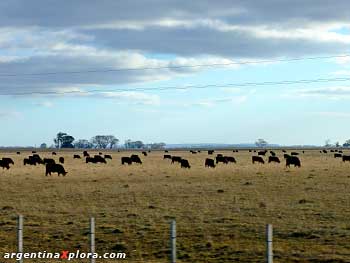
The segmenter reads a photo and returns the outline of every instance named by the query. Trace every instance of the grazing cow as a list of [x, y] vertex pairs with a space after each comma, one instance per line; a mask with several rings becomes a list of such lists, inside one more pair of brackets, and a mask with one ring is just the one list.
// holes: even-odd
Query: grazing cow
[[62, 164], [64, 164], [64, 157], [59, 157], [59, 162]]
[[296, 156], [291, 156], [287, 158], [286, 161], [286, 167], [290, 167], [291, 164], [295, 166], [296, 167], [301, 167], [301, 163], [299, 158]]
[[172, 164], [176, 162], [181, 163], [182, 158], [178, 156], [172, 156], [171, 160], [172, 158], [172, 163], [171, 161]]
[[348, 161], [350, 162], [350, 156], [344, 155], [342, 157], [343, 162]]
[[164, 155], [163, 159], [172, 159], [172, 156], [170, 155]]
[[259, 155], [265, 156], [265, 155], [267, 151], [259, 151], [258, 154]]
[[43, 164], [50, 164], [48, 163], [52, 164], [55, 164], [56, 163], [54, 159], [48, 158], [44, 158], [43, 160]]
[[168, 150], [163, 151], [166, 153], [168, 153]]
[[132, 161], [130, 157], [121, 157], [121, 162], [123, 166], [126, 162], [129, 166], [130, 165], [132, 164]]
[[217, 154], [216, 158], [217, 157], [223, 157], [223, 154]]
[[303, 149], [302, 153], [304, 154], [305, 152]]
[[103, 153], [101, 152], [99, 152], [99, 155], [103, 155]]
[[36, 151], [32, 151], [32, 154], [37, 153]]
[[256, 150], [253, 151], [256, 152]]
[[252, 152], [251, 148], [250, 150], [249, 148], [249, 152]]
[[282, 150], [283, 153], [286, 153], [286, 150]]
[[268, 164], [269, 163], [273, 162], [280, 163], [280, 161], [278, 157], [276, 156], [269, 156], [268, 160]]
[[226, 158], [227, 157], [221, 156], [217, 156], [216, 159], [216, 163], [217, 165], [220, 161], [221, 162], [225, 164], [228, 164], [228, 162]]
[[188, 161], [189, 160], [183, 159], [181, 159], [181, 168], [186, 168], [190, 169], [191, 167]]
[[36, 154], [32, 155], [34, 156], [29, 156], [29, 159], [31, 163], [31, 165], [41, 164], [45, 164], [44, 163], [40, 156]]
[[327, 150], [322, 150], [323, 153], [327, 153]]
[[139, 156], [137, 155], [131, 155], [131, 157], [130, 158], [133, 163], [143, 164], [142, 163], [142, 162]]
[[83, 156], [86, 157], [90, 157], [89, 153], [85, 150], [84, 152], [83, 150]]
[[112, 156], [107, 154], [105, 154], [104, 157], [106, 159], [111, 159], [112, 161]]
[[300, 154], [296, 152], [291, 152], [291, 155], [295, 156]]
[[258, 156], [252, 156], [252, 163], [254, 164], [256, 162], [264, 164], [265, 163], [262, 157]]
[[102, 163], [106, 164], [107, 163], [105, 159], [104, 157], [103, 159], [103, 157], [99, 155], [95, 155], [94, 157], [95, 163]]
[[73, 157], [75, 159], [81, 159], [80, 155], [75, 154]]
[[10, 167], [9, 163], [5, 162], [7, 161], [0, 160], [0, 168], [1, 166], [4, 170], [6, 167], [7, 170], [11, 168]]
[[142, 154], [145, 156], [147, 156], [147, 152], [143, 151]]
[[215, 168], [215, 164], [213, 159], [207, 158], [206, 157], [205, 163], [205, 167], [210, 167], [208, 168], [212, 167], [210, 168]]
[[335, 150], [331, 150], [329, 151], [333, 153], [334, 151]]
[[199, 153], [201, 153], [201, 150], [196, 151]]
[[271, 156], [276, 156], [276, 153], [274, 151], [270, 151]]
[[286, 159], [290, 157], [290, 155], [288, 154], [284, 154], [284, 159]]
[[55, 164], [49, 163], [47, 164], [46, 165], [46, 171], [45, 175], [47, 176], [52, 174], [50, 173], [58, 173], [58, 175], [59, 177], [61, 173], [64, 177], [67, 173], [64, 168], [61, 164]]
[[17, 152], [17, 155], [20, 155], [21, 153], [22, 152]]
[[148, 153], [151, 153], [151, 150], [148, 150]]
[[197, 152], [192, 150], [190, 152], [193, 154], [197, 154]]
[[223, 158], [226, 158], [227, 163], [231, 163], [229, 162], [233, 163], [236, 163], [236, 161], [234, 157], [230, 156], [226, 156]]
[[56, 152], [52, 152], [52, 155], [57, 155], [57, 153]]
[[3, 159], [2, 157], [2, 161], [7, 163], [10, 164], [14, 165], [14, 161], [10, 158], [8, 158], [4, 157]]
[[32, 160], [28, 158], [24, 158], [23, 163], [24, 165], [28, 165], [26, 164], [31, 165], [37, 165], [35, 164], [37, 163]]
[[343, 151], [341, 150], [337, 151], [340, 153], [343, 153]]
[[208, 155], [212, 155], [214, 152], [214, 150], [208, 150]]
[[335, 153], [334, 156], [334, 158], [342, 158], [342, 154], [339, 153]]

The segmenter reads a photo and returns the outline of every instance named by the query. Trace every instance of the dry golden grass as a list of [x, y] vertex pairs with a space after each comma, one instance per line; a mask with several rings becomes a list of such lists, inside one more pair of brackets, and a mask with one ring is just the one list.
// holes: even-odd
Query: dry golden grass
[[[169, 223], [172, 217], [177, 219], [179, 262], [263, 262], [265, 250], [264, 225], [270, 222], [274, 227], [274, 242], [275, 262], [350, 262], [350, 246], [348, 242], [350, 233], [350, 195], [349, 189], [350, 164], [325, 154], [310, 150], [300, 156], [302, 168], [285, 168], [284, 161], [280, 164], [251, 165], [251, 153], [244, 151], [233, 153], [229, 151], [216, 151], [236, 158], [238, 164], [220, 165], [214, 169], [204, 168], [204, 161], [208, 156], [206, 152], [194, 155], [186, 151], [168, 153], [187, 158], [192, 166], [190, 170], [182, 169], [176, 164], [171, 165], [169, 160], [163, 160], [164, 151], [152, 152], [146, 158], [140, 155], [144, 165], [121, 166], [120, 156], [129, 156], [131, 152], [108, 152], [114, 158], [106, 164], [85, 164], [84, 160], [72, 159], [74, 152], [59, 152], [55, 159], [61, 156], [65, 157], [65, 168], [70, 173], [65, 177], [54, 175], [45, 178], [43, 166], [31, 167], [22, 165], [23, 158], [30, 152], [23, 152], [19, 157], [13, 152], [0, 152], [0, 157], [12, 157], [16, 164], [8, 171], [0, 169], [0, 253], [16, 250], [16, 214], [24, 214], [24, 246], [26, 251], [49, 251], [74, 250], [88, 251], [88, 224], [90, 215], [96, 217], [96, 248], [98, 252], [125, 251], [128, 257], [125, 262], [168, 262]], [[38, 153], [44, 157], [52, 157], [50, 153]], [[282, 152], [276, 151], [279, 157], [283, 159]]]

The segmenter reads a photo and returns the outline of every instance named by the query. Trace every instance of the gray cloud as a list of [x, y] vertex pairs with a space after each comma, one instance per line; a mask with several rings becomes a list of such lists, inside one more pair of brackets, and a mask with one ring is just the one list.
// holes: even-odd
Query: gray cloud
[[[350, 28], [350, 4], [347, 0], [337, 1], [316, 0], [308, 1], [243, 0], [239, 1], [225, 0], [218, 1], [204, 0], [192, 1], [182, 0], [164, 1], [160, 0], [140, 1], [122, 1], [106, 0], [102, 1], [82, 0], [63, 1], [49, 0], [2, 0], [0, 6], [0, 73], [14, 74], [44, 72], [81, 71], [99, 69], [167, 66], [172, 65], [186, 65], [246, 59], [253, 59], [340, 53], [346, 53], [350, 44], [350, 35], [335, 33], [345, 27]], [[0, 92], [27, 91], [67, 90], [164, 80], [197, 72], [202, 69], [171, 69], [101, 73], [39, 76], [1, 77]], [[175, 55], [176, 59], [153, 59], [158, 54]]]

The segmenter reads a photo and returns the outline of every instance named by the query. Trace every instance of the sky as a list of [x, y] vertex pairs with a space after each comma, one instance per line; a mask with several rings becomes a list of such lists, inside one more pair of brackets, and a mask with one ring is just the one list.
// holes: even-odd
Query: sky
[[[350, 81], [346, 80], [350, 75], [350, 3], [346, 0], [330, 1], [322, 0], [296, 1], [274, 0], [218, 0], [178, 0], [174, 1], [154, 0], [104, 1], [80, 0], [62, 1], [54, 0], [1, 0], [0, 8], [0, 146], [20, 146], [39, 145], [44, 142], [50, 145], [58, 132], [65, 132], [79, 139], [88, 139], [99, 134], [113, 134], [122, 142], [127, 139], [140, 140], [145, 142], [186, 143], [253, 143], [260, 137], [271, 143], [285, 145], [323, 145], [327, 139], [341, 143], [350, 138]], [[301, 83], [297, 80], [334, 79], [331, 81]], [[274, 82], [267, 85], [258, 85], [263, 82]], [[290, 84], [280, 83], [284, 81], [295, 81]], [[343, 77], [345, 81], [333, 81]], [[195, 65], [213, 65], [199, 67]]]

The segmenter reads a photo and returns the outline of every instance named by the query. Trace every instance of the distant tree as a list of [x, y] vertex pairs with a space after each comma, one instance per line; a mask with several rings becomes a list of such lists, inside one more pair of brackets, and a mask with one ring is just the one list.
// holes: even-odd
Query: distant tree
[[148, 144], [147, 146], [152, 149], [156, 150], [157, 149], [165, 149], [163, 148], [167, 145], [166, 144], [162, 142], [160, 143], [156, 143]]
[[258, 139], [255, 143], [256, 146], [259, 147], [266, 147], [268, 143], [266, 140], [262, 139]]
[[60, 132], [56, 135], [56, 138], [54, 138], [55, 147], [57, 148], [61, 148], [62, 143], [63, 139], [63, 137], [67, 135], [66, 133]]
[[47, 144], [46, 143], [42, 143], [40, 146], [41, 149], [46, 149], [47, 148]]
[[340, 147], [340, 143], [338, 141], [335, 143], [335, 147], [338, 147], [336, 148]]
[[125, 148], [132, 149], [139, 149], [144, 148], [145, 145], [144, 144], [142, 141], [132, 141], [129, 139], [125, 141]]
[[74, 148], [74, 147], [73, 143], [75, 139], [73, 138], [75, 137], [68, 135], [66, 135], [62, 137], [62, 141], [61, 148]]
[[350, 139], [349, 139], [345, 141], [343, 145], [343, 147], [350, 147]]
[[325, 147], [331, 147], [332, 145], [331, 144], [331, 140], [330, 139], [326, 139], [325, 142], [324, 148]]
[[94, 147], [92, 143], [85, 139], [79, 139], [81, 140], [77, 140], [74, 144], [75, 148], [87, 149], [92, 148]]

